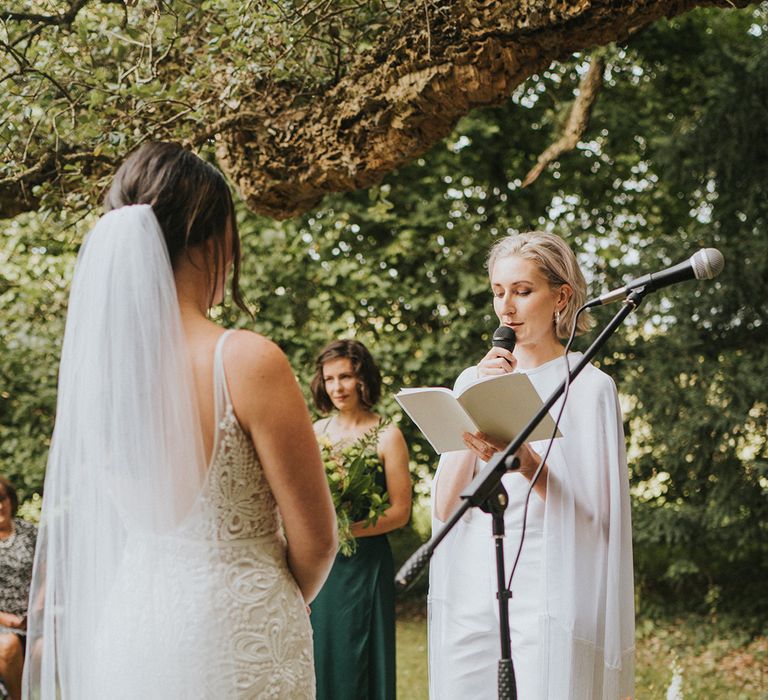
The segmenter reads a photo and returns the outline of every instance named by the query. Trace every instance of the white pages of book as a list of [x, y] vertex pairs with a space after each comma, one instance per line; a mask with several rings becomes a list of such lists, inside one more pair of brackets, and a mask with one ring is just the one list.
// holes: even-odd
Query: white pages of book
[[[511, 441], [540, 409], [543, 403], [528, 376], [520, 372], [482, 378], [466, 387], [456, 395], [449, 389], [441, 387], [426, 387], [400, 390], [394, 397], [408, 415], [420, 429], [437, 453], [467, 449], [462, 438], [462, 433], [481, 431], [507, 442]], [[550, 439], [555, 427], [554, 421], [548, 413], [529, 437], [529, 441]], [[562, 436], [558, 429], [557, 437]]]

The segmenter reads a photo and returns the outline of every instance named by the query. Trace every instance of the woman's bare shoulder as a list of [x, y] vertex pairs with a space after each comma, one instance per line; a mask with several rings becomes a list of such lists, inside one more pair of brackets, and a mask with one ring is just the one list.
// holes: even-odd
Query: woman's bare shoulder
[[404, 436], [399, 427], [394, 422], [390, 422], [383, 426], [379, 435], [378, 446], [379, 454], [393, 449], [400, 449], [405, 446], [407, 448]]
[[235, 412], [242, 425], [253, 432], [256, 425], [285, 419], [285, 416], [301, 409], [305, 410], [304, 401], [296, 378], [286, 356], [276, 343], [257, 333], [237, 330], [226, 341], [223, 352], [230, 395]]
[[261, 334], [245, 330], [236, 330], [226, 341], [224, 348], [224, 359], [229, 373], [233, 373], [239, 376], [256, 378], [267, 375], [282, 374], [290, 369], [286, 356], [276, 343]]

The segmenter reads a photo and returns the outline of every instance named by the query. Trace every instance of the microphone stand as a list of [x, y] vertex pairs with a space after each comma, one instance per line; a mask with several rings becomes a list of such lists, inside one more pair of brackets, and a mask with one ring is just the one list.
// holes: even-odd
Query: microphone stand
[[[565, 378], [529, 422], [503, 451], [496, 453], [461, 494], [462, 502], [438, 532], [415, 552], [402, 566], [395, 577], [395, 583], [398, 590], [405, 590], [416, 579], [430, 559], [435, 549], [470, 507], [479, 507], [492, 515], [497, 569], [501, 655], [498, 668], [498, 699], [503, 700], [517, 700], [514, 670], [512, 661], [508, 611], [508, 602], [512, 595], [506, 584], [503, 556], [504, 512], [508, 498], [500, 479], [506, 472], [516, 470], [520, 463], [514, 455], [564, 392], [566, 384]], [[638, 307], [647, 292], [644, 285], [629, 291], [622, 307], [585, 352], [577, 364], [570, 370], [569, 379], [573, 381], [630, 313]]]

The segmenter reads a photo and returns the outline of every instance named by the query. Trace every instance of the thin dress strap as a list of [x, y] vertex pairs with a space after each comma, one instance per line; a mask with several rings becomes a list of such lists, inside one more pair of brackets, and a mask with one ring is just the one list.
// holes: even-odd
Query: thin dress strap
[[322, 429], [321, 434], [321, 435], [325, 435], [335, 415], [331, 415], [325, 422]]
[[218, 434], [221, 423], [227, 412], [232, 406], [229, 392], [227, 382], [223, 359], [223, 348], [225, 340], [235, 331], [231, 329], [225, 331], [219, 338], [216, 345], [214, 355], [214, 390], [215, 410], [217, 433]]

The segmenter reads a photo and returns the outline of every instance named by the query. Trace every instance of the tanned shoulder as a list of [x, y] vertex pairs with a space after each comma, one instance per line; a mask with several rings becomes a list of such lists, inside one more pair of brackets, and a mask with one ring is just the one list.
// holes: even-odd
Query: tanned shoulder
[[227, 340], [224, 351], [226, 367], [230, 373], [246, 380], [251, 379], [264, 378], [276, 372], [281, 373], [290, 369], [288, 361], [285, 355], [278, 345], [264, 336], [254, 332], [243, 330], [238, 330]]

